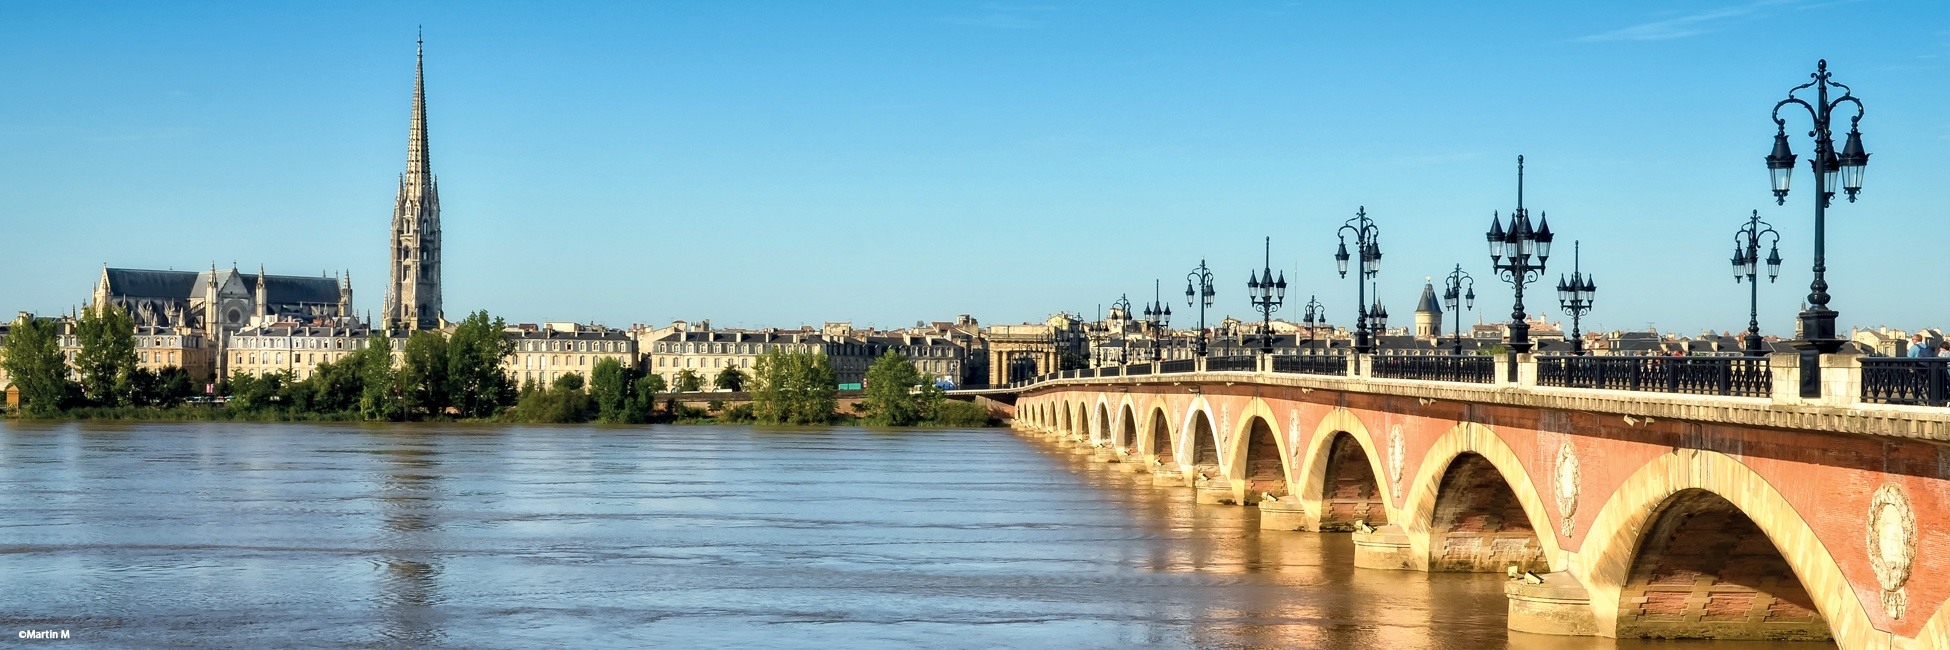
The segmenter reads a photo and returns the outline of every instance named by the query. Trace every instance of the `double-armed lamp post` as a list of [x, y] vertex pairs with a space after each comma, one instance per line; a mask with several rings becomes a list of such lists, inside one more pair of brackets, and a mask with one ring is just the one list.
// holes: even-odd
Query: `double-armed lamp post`
[[1205, 332], [1206, 334], [1205, 317], [1206, 309], [1213, 305], [1215, 293], [1213, 285], [1213, 275], [1207, 267], [1206, 262], [1202, 259], [1200, 263], [1187, 277], [1188, 283], [1185, 293], [1188, 306], [1196, 306], [1199, 310], [1199, 321], [1197, 335], [1193, 345], [1193, 352], [1196, 357], [1203, 358], [1206, 352]]
[[[1832, 81], [1824, 60], [1819, 60], [1811, 81], [1791, 89], [1787, 98], [1777, 103], [1772, 112], [1777, 131], [1772, 149], [1766, 160], [1777, 205], [1785, 205], [1797, 156], [1791, 150], [1785, 128], [1786, 122], [1780, 115], [1782, 107], [1793, 105], [1806, 109], [1813, 121], [1809, 135], [1815, 140], [1815, 154], [1809, 161], [1814, 180], [1814, 233], [1813, 278], [1806, 308], [1800, 313], [1801, 337], [1790, 344], [1801, 353], [1801, 396], [1820, 397], [1819, 355], [1837, 352], [1845, 342], [1836, 337], [1836, 312], [1828, 307], [1830, 297], [1825, 277], [1825, 213], [1838, 186], [1853, 203], [1860, 191], [1869, 154], [1864, 149], [1858, 127], [1865, 109], [1848, 86]], [[1834, 148], [1832, 119], [1834, 111], [1846, 104], [1854, 107], [1846, 142], [1839, 153]], [[1816, 95], [1812, 101], [1798, 97], [1795, 93], [1812, 88]], [[1830, 89], [1840, 89], [1841, 96], [1830, 99]]]
[[1573, 323], [1573, 330], [1571, 337], [1572, 355], [1581, 355], [1585, 353], [1582, 340], [1581, 327], [1581, 317], [1592, 309], [1596, 287], [1592, 277], [1581, 272], [1580, 242], [1574, 241], [1574, 272], [1567, 278], [1561, 275], [1557, 286], [1561, 307], [1567, 315], [1571, 316]]
[[1263, 268], [1258, 274], [1249, 274], [1248, 290], [1250, 302], [1255, 309], [1262, 312], [1261, 351], [1268, 354], [1272, 353], [1274, 346], [1273, 333], [1270, 326], [1271, 314], [1283, 305], [1287, 284], [1282, 270], [1276, 281], [1270, 266], [1270, 235], [1265, 241], [1265, 260]]
[[1168, 330], [1171, 313], [1170, 307], [1162, 301], [1160, 291], [1161, 281], [1154, 279], [1154, 301], [1146, 305], [1143, 312], [1151, 334], [1152, 360], [1162, 360], [1159, 338]]
[[1525, 285], [1542, 277], [1549, 254], [1553, 236], [1548, 227], [1547, 216], [1541, 213], [1537, 227], [1533, 228], [1523, 201], [1523, 179], [1524, 157], [1518, 156], [1518, 203], [1506, 229], [1500, 220], [1500, 215], [1493, 214], [1492, 226], [1486, 235], [1494, 269], [1501, 278], [1513, 285], [1515, 296], [1508, 340], [1509, 349], [1516, 353], [1528, 353], [1532, 347], [1523, 299]]
[[[1120, 344], [1119, 349], [1119, 365], [1128, 365], [1128, 336], [1126, 330], [1132, 319], [1130, 311], [1131, 307], [1127, 294], [1123, 294], [1112, 305], [1111, 321], [1116, 329]], [[1110, 336], [1106, 336], [1107, 343]]]
[[1326, 324], [1326, 313], [1323, 306], [1319, 303], [1315, 297], [1310, 295], [1309, 301], [1304, 307], [1302, 321], [1307, 325], [1309, 333], [1309, 345], [1318, 348], [1315, 344], [1317, 340], [1316, 327]]
[[1455, 355], [1462, 355], [1463, 338], [1461, 315], [1463, 311], [1472, 309], [1475, 296], [1473, 289], [1473, 277], [1463, 271], [1459, 262], [1446, 279], [1444, 295], [1444, 307], [1454, 315], [1455, 329], [1455, 339], [1452, 350]]
[[[1353, 336], [1355, 352], [1365, 354], [1373, 349], [1369, 328], [1370, 309], [1366, 306], [1366, 290], [1368, 281], [1376, 276], [1382, 254], [1378, 245], [1378, 227], [1365, 214], [1365, 207], [1361, 206], [1355, 216], [1338, 229], [1339, 246], [1335, 256], [1339, 273], [1342, 278], [1347, 277], [1349, 262], [1353, 257], [1346, 246], [1351, 235], [1358, 251], [1357, 284], [1357, 319]], [[1385, 313], [1372, 313], [1375, 317], [1385, 323]], [[1377, 296], [1375, 312], [1380, 312]], [[1379, 323], [1375, 329], [1382, 329]]]
[[1731, 259], [1736, 284], [1745, 279], [1750, 289], [1750, 324], [1744, 337], [1744, 349], [1748, 356], [1763, 356], [1767, 351], [1758, 328], [1757, 304], [1759, 251], [1763, 240], [1768, 240], [1769, 255], [1766, 259], [1767, 275], [1771, 284], [1778, 277], [1782, 260], [1778, 251], [1779, 235], [1770, 224], [1760, 219], [1755, 209], [1747, 222], [1736, 231], [1734, 252]]

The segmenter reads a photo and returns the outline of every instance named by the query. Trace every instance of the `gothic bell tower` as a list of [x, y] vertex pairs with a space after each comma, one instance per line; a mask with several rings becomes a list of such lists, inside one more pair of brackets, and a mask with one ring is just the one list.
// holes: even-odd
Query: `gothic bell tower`
[[424, 87], [423, 39], [418, 49], [406, 171], [401, 177], [392, 221], [389, 282], [385, 307], [384, 326], [390, 329], [416, 330], [440, 327], [443, 321], [441, 290], [441, 237], [437, 183], [430, 169]]

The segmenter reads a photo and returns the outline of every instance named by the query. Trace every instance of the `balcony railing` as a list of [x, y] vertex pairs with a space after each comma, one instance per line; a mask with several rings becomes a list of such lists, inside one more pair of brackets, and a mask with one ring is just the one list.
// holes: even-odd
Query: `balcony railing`
[[1198, 362], [1194, 359], [1180, 359], [1161, 362], [1159, 370], [1160, 374], [1180, 373], [1187, 373], [1196, 371]]
[[1257, 358], [1249, 355], [1236, 355], [1234, 356], [1216, 356], [1208, 357], [1206, 361], [1206, 368], [1207, 372], [1232, 371], [1257, 371]]
[[1279, 373], [1289, 373], [1343, 376], [1347, 373], [1348, 356], [1343, 355], [1331, 355], [1277, 355], [1273, 357], [1273, 371]]
[[1370, 372], [1372, 376], [1382, 378], [1475, 383], [1494, 383], [1495, 361], [1493, 357], [1478, 355], [1376, 355], [1371, 358]]
[[1147, 375], [1152, 374], [1152, 364], [1148, 363], [1139, 363], [1125, 366], [1123, 372], [1125, 376]]
[[1861, 363], [1861, 401], [1888, 404], [1936, 406], [1950, 405], [1950, 396], [1946, 395], [1950, 381], [1950, 358], [1862, 358]]
[[1612, 357], [1590, 356], [1538, 356], [1537, 383], [1542, 386], [1728, 396], [1767, 397], [1772, 392], [1772, 373], [1766, 357]]

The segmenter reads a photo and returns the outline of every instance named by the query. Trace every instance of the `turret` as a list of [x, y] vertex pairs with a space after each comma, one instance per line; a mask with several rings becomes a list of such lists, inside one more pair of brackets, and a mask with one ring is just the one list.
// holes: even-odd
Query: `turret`
[[268, 308], [267, 278], [262, 264], [260, 264], [260, 271], [256, 278], [254, 299], [255, 305], [255, 316], [260, 320], [267, 316]]
[[1414, 313], [1416, 338], [1431, 340], [1438, 338], [1442, 335], [1442, 308], [1432, 287], [1432, 278], [1425, 278], [1425, 285], [1424, 290], [1417, 302], [1418, 306]]

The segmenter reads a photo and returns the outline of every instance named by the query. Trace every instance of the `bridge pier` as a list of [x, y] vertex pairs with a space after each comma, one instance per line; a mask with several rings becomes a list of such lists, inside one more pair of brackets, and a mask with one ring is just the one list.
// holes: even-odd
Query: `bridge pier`
[[1195, 503], [1203, 505], [1240, 505], [1240, 500], [1231, 481], [1221, 477], [1206, 478], [1199, 476], [1194, 479]]
[[1588, 590], [1573, 576], [1566, 572], [1553, 572], [1540, 575], [1541, 583], [1533, 583], [1521, 578], [1511, 580], [1505, 584], [1505, 594], [1508, 601], [1507, 627], [1514, 631], [1557, 636], [1600, 636], [1600, 630]]
[[1188, 485], [1185, 473], [1174, 463], [1168, 461], [1163, 465], [1158, 467], [1152, 473], [1151, 485], [1163, 487], [1183, 487]]
[[1260, 525], [1261, 530], [1277, 530], [1319, 532], [1319, 517], [1316, 510], [1309, 511], [1298, 496], [1284, 496], [1271, 501], [1262, 499], [1257, 504], [1261, 512]]
[[1415, 555], [1409, 537], [1399, 525], [1391, 524], [1369, 531], [1356, 530], [1352, 534], [1354, 549], [1354, 563], [1357, 568], [1389, 570], [1416, 570], [1425, 568]]

